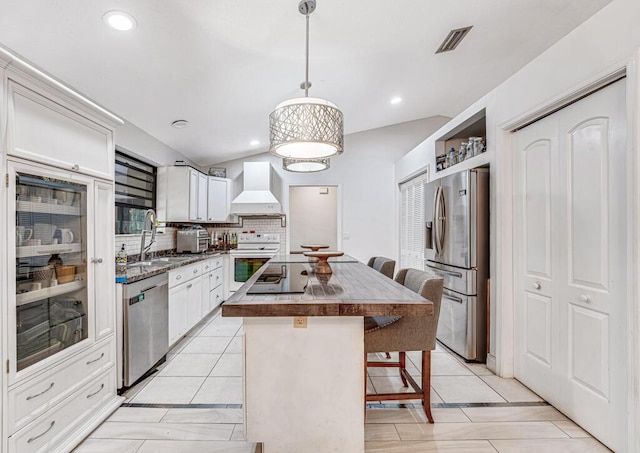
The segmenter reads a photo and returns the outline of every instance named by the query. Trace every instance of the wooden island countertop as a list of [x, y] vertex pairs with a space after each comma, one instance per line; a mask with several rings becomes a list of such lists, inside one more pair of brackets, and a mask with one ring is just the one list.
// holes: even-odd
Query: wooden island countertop
[[[404, 316], [428, 316], [433, 314], [433, 304], [422, 297], [364, 264], [353, 259], [341, 261], [329, 261], [334, 273], [327, 275], [316, 275], [313, 271], [313, 264], [299, 255], [279, 255], [275, 261], [271, 260], [256, 273], [222, 305], [222, 317], [268, 317], [291, 316], [372, 316], [381, 315]], [[266, 269], [268, 265], [276, 263], [296, 263], [307, 271], [309, 280], [305, 292], [297, 294], [275, 294], [253, 295], [245, 293]]]

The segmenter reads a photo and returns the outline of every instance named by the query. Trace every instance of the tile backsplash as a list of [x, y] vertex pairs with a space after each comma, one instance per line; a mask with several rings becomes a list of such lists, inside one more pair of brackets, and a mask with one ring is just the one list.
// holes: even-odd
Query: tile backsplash
[[[286, 228], [282, 226], [282, 222], [280, 218], [255, 218], [245, 217], [243, 220], [243, 226], [238, 226], [231, 224], [214, 224], [202, 225], [208, 230], [209, 236], [213, 231], [220, 232], [225, 231], [238, 234], [244, 231], [255, 230], [256, 233], [271, 234], [280, 234], [280, 249], [283, 253], [286, 249]], [[176, 232], [178, 228], [172, 227], [165, 227], [156, 233], [156, 240], [149, 252], [155, 252], [165, 250], [171, 250], [176, 248]], [[120, 249], [123, 243], [128, 255], [139, 255], [140, 251], [141, 234], [127, 234], [125, 235], [116, 235], [114, 257]], [[147, 236], [147, 245], [150, 238]]]
[[[156, 233], [155, 241], [150, 250], [148, 251], [152, 252], [175, 249], [176, 247], [176, 228], [166, 227]], [[141, 238], [141, 234], [128, 234], [126, 235], [115, 235], [115, 248], [114, 257], [120, 249], [123, 243], [128, 255], [140, 255]], [[147, 245], [150, 240], [150, 236], [147, 236]]]
[[253, 230], [257, 233], [268, 234], [280, 234], [280, 249], [283, 254], [286, 249], [286, 227], [282, 227], [282, 220], [279, 218], [257, 218], [245, 217], [243, 220], [243, 226], [230, 226], [229, 224], [207, 225], [206, 226], [210, 236], [213, 231], [218, 232], [228, 231], [230, 233], [234, 233], [238, 234], [244, 231], [249, 231]]

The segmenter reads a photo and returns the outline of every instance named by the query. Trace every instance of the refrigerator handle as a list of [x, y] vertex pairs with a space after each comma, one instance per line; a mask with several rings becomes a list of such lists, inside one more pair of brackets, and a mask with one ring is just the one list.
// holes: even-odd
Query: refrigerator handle
[[444, 191], [442, 187], [440, 186], [437, 192], [437, 199], [438, 197], [437, 206], [438, 208], [436, 213], [438, 222], [437, 233], [437, 244], [438, 254], [442, 254], [444, 247], [446, 227], [446, 206], [445, 202]]
[[440, 251], [438, 247], [439, 243], [438, 236], [438, 223], [439, 225], [438, 217], [439, 193], [441, 188], [442, 187], [438, 186], [435, 191], [433, 203], [434, 204], [433, 209], [433, 217], [432, 222], [433, 226], [432, 231], [432, 240], [436, 254], [436, 255], [440, 255]]

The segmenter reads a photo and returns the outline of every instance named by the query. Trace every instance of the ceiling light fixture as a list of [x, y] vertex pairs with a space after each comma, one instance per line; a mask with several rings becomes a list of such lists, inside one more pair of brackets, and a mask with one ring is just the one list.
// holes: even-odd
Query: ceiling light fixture
[[174, 128], [178, 128], [179, 129], [187, 127], [189, 123], [185, 120], [177, 120], [173, 122], [171, 124]]
[[391, 104], [394, 105], [401, 103], [403, 99], [400, 97], [393, 97], [390, 101]]
[[309, 79], [309, 17], [316, 7], [316, 0], [302, 0], [298, 6], [299, 12], [306, 16], [306, 57], [305, 80], [299, 87], [305, 91], [305, 97], [291, 99], [280, 103], [270, 115], [270, 152], [275, 155], [284, 158], [311, 160], [331, 157], [343, 152], [343, 113], [332, 103], [323, 99], [308, 97], [308, 90], [311, 86]]
[[103, 15], [103, 22], [113, 29], [120, 31], [128, 31], [133, 29], [137, 27], [137, 22], [134, 17], [127, 13], [119, 11], [109, 11]]
[[283, 158], [283, 169], [292, 172], [305, 172], [303, 173], [316, 172], [326, 170], [330, 167], [330, 159], [326, 158], [312, 159], [297, 159]]
[[257, 146], [261, 143], [257, 140], [253, 140], [250, 142], [250, 146]]

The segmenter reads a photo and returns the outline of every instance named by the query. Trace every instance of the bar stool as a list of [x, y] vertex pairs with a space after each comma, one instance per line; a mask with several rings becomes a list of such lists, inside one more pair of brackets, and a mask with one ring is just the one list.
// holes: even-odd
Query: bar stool
[[389, 278], [393, 278], [394, 271], [395, 267], [395, 261], [388, 258], [382, 257], [371, 257], [367, 264], [370, 268], [371, 267]]
[[[367, 367], [394, 367], [399, 368], [401, 378], [405, 388], [410, 384], [414, 391], [409, 393], [370, 394], [365, 396], [366, 401], [402, 400], [420, 398], [429, 423], [433, 423], [430, 401], [431, 351], [436, 348], [436, 334], [443, 288], [443, 279], [433, 274], [415, 269], [401, 269], [396, 276], [395, 281], [416, 292], [432, 302], [434, 310], [433, 316], [407, 316], [403, 317], [377, 316], [365, 318], [364, 348], [365, 352], [365, 395], [366, 393], [366, 375]], [[406, 370], [406, 351], [422, 351], [422, 384], [420, 387]], [[399, 352], [399, 362], [368, 362], [367, 353], [383, 352], [394, 351]]]

